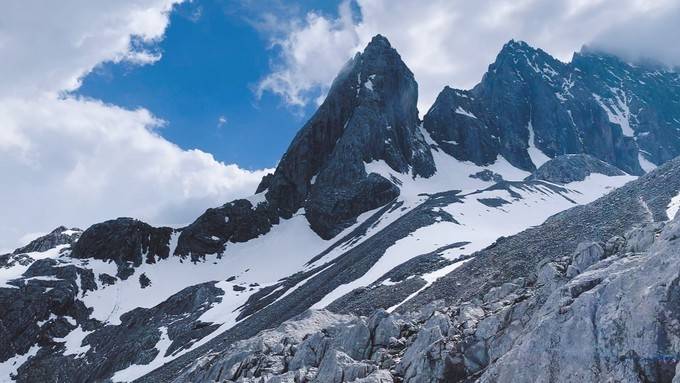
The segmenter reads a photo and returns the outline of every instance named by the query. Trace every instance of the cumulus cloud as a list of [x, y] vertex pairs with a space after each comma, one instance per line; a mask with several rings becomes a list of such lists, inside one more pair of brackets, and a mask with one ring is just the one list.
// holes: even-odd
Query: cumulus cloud
[[99, 63], [107, 61], [128, 61], [139, 64], [147, 64], [159, 59], [159, 53], [153, 49], [153, 42], [162, 38], [174, 0], [124, 0], [112, 2], [78, 1], [71, 0], [61, 2], [11, 1], [0, 15], [0, 93], [0, 174], [3, 186], [0, 190], [0, 206], [3, 212], [0, 224], [0, 248], [14, 248], [26, 239], [25, 233], [47, 232], [59, 225], [86, 227], [101, 220], [123, 216], [137, 217], [154, 224], [182, 225], [191, 221], [206, 208], [252, 193], [265, 171], [250, 171], [216, 161], [210, 154], [197, 150], [184, 150], [157, 134], [164, 124], [145, 109], [129, 110], [97, 101], [62, 95], [66, 92], [78, 88], [80, 79]]
[[[463, 88], [472, 87], [477, 83], [504, 43], [511, 39], [520, 39], [545, 50], [564, 61], [569, 61], [573, 53], [597, 38], [602, 41], [601, 48], [626, 47], [626, 36], [634, 36], [636, 23], [644, 19], [650, 19], [649, 26], [662, 21], [666, 27], [650, 28], [648, 34], [632, 39], [636, 43], [626, 48], [649, 55], [663, 53], [673, 42], [668, 40], [678, 34], [677, 0], [557, 0], [553, 1], [531, 0], [434, 0], [426, 2], [415, 0], [357, 0], [352, 4], [348, 0], [341, 5], [339, 17], [333, 18], [310, 12], [305, 19], [289, 23], [287, 34], [283, 37], [277, 34], [273, 41], [282, 53], [272, 71], [260, 84], [259, 91], [271, 91], [282, 96], [291, 105], [306, 104], [325, 92], [337, 72], [352, 53], [363, 48], [374, 34], [381, 33], [388, 38], [414, 73], [419, 84], [421, 113], [427, 110], [445, 84]], [[648, 40], [657, 40], [657, 50], [645, 46]], [[674, 10], [675, 14], [664, 18], [657, 16]], [[357, 9], [357, 15], [348, 14], [353, 8]], [[620, 34], [619, 30], [628, 30], [627, 34]]]
[[[314, 12], [308, 13], [303, 21], [292, 20], [288, 24], [270, 13], [266, 14], [259, 27], [276, 32], [276, 36], [272, 40], [272, 46], [281, 50], [281, 63], [275, 66], [275, 70], [261, 81], [257, 89], [258, 97], [265, 91], [270, 91], [282, 97], [288, 104], [296, 106], [305, 106], [311, 99], [315, 99], [314, 88], [318, 86], [326, 87], [337, 72], [339, 65], [347, 60], [355, 49], [359, 36], [353, 23], [351, 8], [349, 2], [344, 2], [340, 6], [338, 19], [330, 19]], [[282, 31], [284, 37], [278, 37]]]

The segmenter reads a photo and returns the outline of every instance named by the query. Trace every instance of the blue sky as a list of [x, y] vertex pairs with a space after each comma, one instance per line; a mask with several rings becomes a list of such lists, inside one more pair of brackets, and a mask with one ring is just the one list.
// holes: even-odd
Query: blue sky
[[315, 109], [314, 104], [303, 108], [286, 105], [277, 95], [266, 92], [258, 99], [254, 90], [257, 84], [270, 70], [278, 55], [277, 48], [272, 49], [267, 35], [255, 25], [262, 10], [301, 14], [313, 10], [335, 18], [338, 1], [298, 2], [293, 6], [284, 6], [277, 1], [261, 2], [256, 6], [242, 2], [218, 0], [195, 0], [176, 7], [170, 16], [170, 23], [164, 38], [155, 49], [159, 49], [163, 56], [157, 63], [141, 66], [125, 63], [103, 63], [85, 77], [76, 93], [128, 108], [144, 107], [168, 123], [158, 133], [185, 149], [197, 148], [214, 155], [217, 160], [227, 163], [238, 163], [242, 168], [255, 169], [274, 166], [287, 147], [293, 136]]

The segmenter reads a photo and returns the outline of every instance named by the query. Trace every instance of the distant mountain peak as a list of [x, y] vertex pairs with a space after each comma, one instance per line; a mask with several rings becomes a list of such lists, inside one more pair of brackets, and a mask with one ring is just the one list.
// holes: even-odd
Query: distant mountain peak
[[[251, 234], [261, 234], [278, 221], [275, 217], [289, 218], [302, 209], [314, 230], [323, 238], [331, 238], [354, 222], [358, 215], [384, 205], [401, 194], [398, 185], [380, 175], [367, 172], [365, 163], [384, 161], [387, 166], [399, 173], [411, 172], [415, 176], [429, 177], [435, 170], [432, 155], [420, 131], [417, 105], [418, 89], [414, 76], [384, 35], [375, 35], [363, 51], [349, 60], [333, 82], [326, 98], [315, 113], [296, 135], [273, 174], [265, 177], [257, 190], [264, 195], [262, 205], [253, 205], [262, 221]], [[205, 254], [222, 246], [227, 237], [231, 238], [233, 229], [225, 220], [241, 219], [236, 210], [225, 206], [218, 210], [212, 209], [211, 215], [220, 215], [221, 219], [202, 217], [195, 223], [202, 225], [200, 230], [186, 229], [179, 240], [178, 250], [185, 254]], [[206, 226], [222, 240], [212, 241], [190, 233], [206, 231]], [[249, 236], [239, 236], [239, 240], [248, 240]]]
[[367, 46], [365, 50], [368, 50], [374, 47], [379, 46], [389, 48], [391, 48], [391, 45], [388, 39], [384, 36], [380, 34], [375, 34], [377, 35], [373, 36], [371, 40]]
[[[424, 119], [424, 127], [443, 149], [458, 159], [472, 161], [480, 165], [490, 164], [500, 155], [515, 166], [530, 171], [548, 159], [564, 154], [585, 153], [611, 164], [631, 174], [641, 174], [645, 171], [680, 154], [680, 114], [677, 107], [680, 103], [680, 83], [670, 74], [654, 66], [632, 65], [617, 57], [585, 46], [570, 63], [563, 63], [542, 50], [533, 47], [521, 41], [512, 40], [504, 45], [480, 83], [470, 91], [445, 88]], [[669, 102], [659, 102], [663, 98]]]

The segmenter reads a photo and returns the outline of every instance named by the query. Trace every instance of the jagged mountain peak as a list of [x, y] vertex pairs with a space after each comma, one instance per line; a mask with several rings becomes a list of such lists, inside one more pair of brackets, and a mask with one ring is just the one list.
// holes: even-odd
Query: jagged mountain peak
[[[265, 233], [282, 218], [289, 219], [299, 212], [303, 212], [315, 232], [323, 238], [331, 238], [353, 223], [359, 214], [384, 205], [400, 195], [399, 186], [383, 176], [367, 172], [365, 164], [383, 160], [388, 167], [399, 173], [410, 173], [414, 176], [429, 177], [435, 170], [431, 153], [420, 131], [417, 105], [418, 89], [414, 76], [385, 36], [376, 35], [364, 50], [348, 61], [334, 80], [325, 100], [292, 141], [273, 174], [265, 176], [258, 187], [257, 202], [239, 201], [208, 211], [182, 232], [175, 252], [182, 255], [191, 255], [192, 259], [220, 251], [227, 242], [243, 242]], [[253, 230], [235, 233], [236, 227], [247, 226]]]
[[500, 80], [505, 81], [509, 76], [514, 81], [526, 85], [535, 79], [542, 81], [546, 80], [550, 82], [558, 80], [564, 73], [566, 64], [558, 60], [540, 48], [536, 48], [523, 41], [511, 40], [503, 46], [496, 57], [495, 61], [490, 66], [481, 84]]
[[399, 194], [398, 186], [376, 174], [368, 175], [363, 164], [375, 161], [385, 161], [388, 166], [401, 173], [407, 172], [426, 177], [434, 173], [432, 157], [418, 128], [419, 123], [417, 105], [418, 89], [413, 74], [386, 38], [377, 34], [363, 51], [348, 62], [335, 80], [324, 102], [295, 138], [286, 152], [272, 177], [267, 178], [266, 199], [286, 219], [303, 206], [312, 226], [323, 237], [331, 237], [352, 221], [360, 213], [385, 204]]
[[563, 63], [542, 50], [512, 39], [501, 50], [480, 83], [470, 91], [444, 89], [424, 119], [424, 127], [443, 149], [458, 159], [472, 161], [480, 165], [490, 164], [500, 155], [517, 167], [531, 171], [549, 159], [564, 154], [586, 153], [611, 164], [630, 174], [640, 174], [680, 154], [680, 118], [677, 107], [680, 103], [680, 82], [676, 81], [677, 73], [661, 71], [654, 67], [632, 65], [615, 56], [586, 48], [576, 54], [571, 63]]
[[59, 226], [49, 233], [38, 238], [32, 241], [28, 244], [24, 246], [14, 250], [13, 254], [18, 254], [36, 252], [41, 252], [59, 245], [70, 244], [76, 241], [80, 237], [82, 230], [78, 228], [72, 228], [70, 229], [65, 226]]
[[387, 48], [391, 48], [391, 45], [389, 41], [386, 37], [381, 34], [377, 34], [372, 37], [372, 38], [368, 45], [367, 44], [366, 50], [379, 46]]
[[363, 50], [357, 53], [354, 58], [361, 57], [365, 59], [369, 59], [378, 60], [382, 58], [389, 57], [394, 57], [400, 59], [402, 59], [397, 51], [391, 44], [389, 40], [384, 36], [380, 34], [377, 34], [367, 43]]
[[538, 50], [533, 47], [526, 42], [522, 40], [511, 39], [503, 45], [499, 52], [498, 56], [502, 57], [505, 56], [510, 56], [515, 55], [519, 53], [532, 53]]

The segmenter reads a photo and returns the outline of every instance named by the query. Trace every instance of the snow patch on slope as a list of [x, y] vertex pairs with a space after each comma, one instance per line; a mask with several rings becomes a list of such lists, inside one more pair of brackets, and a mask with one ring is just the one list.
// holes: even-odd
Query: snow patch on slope
[[639, 162], [641, 167], [645, 172], [649, 172], [655, 169], [656, 167], [657, 166], [647, 159], [643, 153], [639, 153], [638, 156]]
[[3, 379], [8, 378], [14, 380], [13, 378], [16, 374], [19, 367], [25, 363], [30, 358], [36, 355], [40, 349], [40, 346], [34, 345], [29, 349], [27, 353], [20, 355], [15, 356], [3, 362], [0, 362], [0, 376]]
[[[193, 263], [188, 260], [173, 256], [153, 264], [143, 264], [135, 270], [135, 274], [126, 280], [86, 293], [83, 299], [86, 305], [94, 309], [92, 317], [111, 324], [120, 324], [120, 315], [137, 307], [148, 308], [155, 306], [186, 287], [206, 282], [224, 280], [232, 275], [237, 276], [236, 283], [245, 284], [257, 283], [262, 286], [270, 284], [301, 269], [308, 260], [328, 246], [329, 242], [318, 237], [310, 228], [303, 214], [299, 213], [288, 220], [282, 220], [280, 224], [273, 226], [268, 234], [243, 243], [228, 243], [220, 260], [215, 256], [208, 256], [205, 261]], [[92, 268], [96, 275], [103, 272], [113, 275], [117, 274], [115, 264], [94, 260], [87, 260], [90, 264], [82, 266]], [[143, 272], [153, 283], [144, 289], [140, 289], [138, 277]], [[234, 302], [234, 309], [244, 302], [251, 292], [245, 291]], [[178, 233], [174, 233], [170, 241], [171, 251], [176, 245]], [[235, 294], [231, 288], [224, 295]]]
[[[22, 265], [18, 263], [10, 267], [6, 268], [0, 267], [0, 288], [18, 288], [18, 287], [7, 284], [7, 282], [20, 277], [30, 266], [30, 264]], [[59, 257], [61, 250], [70, 246], [64, 243], [63, 245], [59, 245], [54, 248], [41, 252], [34, 252], [26, 253], [33, 261], [50, 258], [55, 258]]]
[[73, 355], [80, 356], [86, 353], [90, 349], [90, 345], [82, 345], [82, 342], [87, 335], [94, 331], [85, 331], [79, 326], [68, 334], [63, 338], [55, 338], [54, 341], [59, 342], [65, 342], [65, 347], [66, 349], [63, 355]]
[[628, 104], [627, 95], [622, 91], [616, 88], [611, 89], [615, 96], [615, 99], [613, 103], [609, 100], [605, 100], [600, 96], [594, 93], [593, 96], [607, 114], [610, 122], [617, 124], [621, 127], [624, 136], [630, 137], [634, 137], [634, 132], [631, 126], [630, 121], [631, 114]]
[[426, 284], [415, 292], [411, 294], [406, 298], [402, 301], [395, 305], [385, 310], [390, 313], [403, 304], [411, 299], [416, 296], [430, 286], [437, 280], [453, 271], [473, 258], [469, 258], [449, 265], [429, 273], [425, 274], [421, 276], [426, 282]]
[[666, 212], [667, 216], [670, 220], [674, 219], [677, 213], [680, 208], [680, 193], [677, 194], [677, 195], [672, 198], [667, 208]]
[[528, 147], [527, 151], [535, 167], [537, 168], [539, 167], [551, 159], [538, 148], [535, 144], [535, 133], [533, 127], [531, 119], [528, 124], [529, 137], [528, 140]]
[[[324, 308], [337, 299], [357, 288], [368, 286], [395, 267], [417, 256], [435, 251], [443, 246], [458, 242], [470, 242], [465, 246], [449, 249], [442, 255], [451, 260], [459, 259], [462, 255], [469, 255], [490, 245], [501, 236], [509, 236], [544, 222], [549, 216], [579, 204], [591, 202], [612, 190], [635, 178], [629, 175], [610, 177], [600, 174], [592, 174], [583, 181], [569, 183], [565, 191], [558, 193], [546, 183], [520, 184], [510, 185], [505, 189], [489, 190], [478, 192], [461, 193], [462, 202], [455, 202], [441, 209], [450, 214], [458, 223], [441, 221], [419, 229], [399, 240], [386, 250], [385, 254], [361, 277], [349, 283], [339, 286], [314, 305], [311, 308]], [[482, 202], [489, 199], [508, 202], [497, 207], [490, 207]]]
[[463, 109], [462, 107], [458, 106], [456, 110], [455, 109], [455, 113], [459, 114], [472, 118], [477, 119], [477, 116], [476, 116], [472, 113]]

